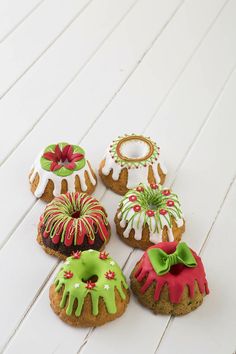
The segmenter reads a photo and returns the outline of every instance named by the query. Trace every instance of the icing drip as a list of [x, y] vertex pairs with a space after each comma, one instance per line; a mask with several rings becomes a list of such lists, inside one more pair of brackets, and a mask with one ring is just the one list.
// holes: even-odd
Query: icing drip
[[[191, 250], [192, 253], [197, 263], [197, 266], [193, 268], [189, 268], [181, 264], [177, 264], [171, 267], [170, 272], [163, 275], [158, 275], [154, 270], [151, 263], [147, 252], [145, 252], [141, 259], [137, 270], [134, 275], [139, 282], [142, 282], [145, 278], [145, 281], [140, 290], [142, 294], [155, 282], [156, 288], [155, 286], [154, 298], [155, 302], [159, 300], [160, 294], [164, 285], [167, 284], [169, 291], [169, 296], [171, 303], [179, 303], [185, 286], [188, 287], [190, 299], [194, 297], [194, 292], [195, 280], [197, 283], [201, 294], [208, 294], [209, 292], [208, 286], [203, 265], [199, 256], [195, 252]], [[176, 249], [177, 242], [163, 242], [151, 247], [148, 250], [155, 248], [160, 248], [168, 254], [174, 253]]]
[[167, 189], [163, 189], [160, 185], [158, 187], [156, 184], [148, 186], [141, 184], [135, 189], [128, 191], [120, 203], [119, 206], [118, 218], [120, 222], [120, 226], [125, 229], [123, 232], [123, 237], [128, 238], [131, 230], [134, 229], [135, 232], [134, 237], [137, 241], [142, 239], [143, 227], [147, 224], [149, 228], [150, 236], [149, 235], [150, 241], [156, 244], [161, 241], [164, 230], [167, 229], [169, 241], [174, 241], [173, 229], [173, 219], [179, 228], [184, 225], [184, 220], [179, 201], [178, 196]]
[[95, 236], [98, 232], [99, 237], [105, 242], [109, 239], [109, 230], [107, 216], [105, 210], [95, 198], [83, 193], [67, 193], [55, 198], [46, 206], [44, 213], [41, 217], [40, 222], [40, 227], [44, 227], [43, 237], [45, 238], [50, 237], [55, 245], [62, 241], [67, 246], [76, 245], [80, 245], [84, 242], [84, 238], [87, 237], [90, 244], [94, 243]]
[[[129, 289], [124, 276], [119, 266], [118, 266], [107, 253], [105, 258], [101, 253], [93, 250], [89, 250], [81, 253], [79, 257], [69, 257], [58, 274], [55, 280], [56, 292], [63, 288], [63, 293], [60, 305], [61, 309], [67, 306], [66, 311], [67, 316], [72, 314], [75, 301], [77, 300], [77, 306], [75, 312], [75, 314], [78, 318], [81, 314], [86, 296], [90, 293], [92, 306], [92, 313], [95, 317], [99, 312], [99, 298], [101, 297], [104, 301], [108, 313], [113, 314], [117, 312], [115, 297], [115, 288], [123, 300], [127, 297], [126, 296], [122, 288]], [[96, 281], [91, 280], [95, 277]]]
[[[126, 167], [128, 174], [127, 188], [131, 189], [138, 185], [141, 182], [147, 184], [148, 180], [149, 166], [151, 166], [156, 183], [160, 183], [161, 179], [158, 172], [158, 165], [164, 174], [168, 172], [159, 157], [159, 147], [149, 138], [133, 134], [134, 135], [126, 135], [122, 137], [118, 137], [109, 147], [105, 157], [105, 164], [102, 169], [102, 173], [107, 176], [112, 170], [112, 177], [114, 181], [118, 181], [121, 171]], [[129, 156], [124, 156], [124, 151], [130, 154]]]
[[31, 184], [38, 173], [39, 177], [39, 182], [34, 194], [38, 199], [42, 196], [50, 179], [54, 185], [53, 195], [56, 197], [61, 194], [61, 184], [63, 179], [67, 181], [68, 191], [71, 192], [75, 192], [75, 181], [77, 175], [79, 179], [82, 191], [85, 192], [87, 191], [87, 187], [85, 177], [85, 171], [87, 171], [89, 178], [91, 182], [95, 187], [96, 181], [92, 174], [90, 167], [86, 160], [84, 166], [81, 170], [73, 171], [70, 175], [64, 176], [59, 176], [55, 174], [50, 171], [43, 169], [40, 163], [40, 159], [42, 155], [42, 152], [37, 159], [32, 167], [33, 171], [30, 177], [30, 182]]

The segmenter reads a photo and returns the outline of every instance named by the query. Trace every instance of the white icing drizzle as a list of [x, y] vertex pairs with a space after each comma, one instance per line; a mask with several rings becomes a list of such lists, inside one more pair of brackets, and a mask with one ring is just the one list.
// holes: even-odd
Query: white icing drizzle
[[43, 194], [49, 180], [53, 180], [52, 181], [54, 185], [53, 195], [56, 197], [61, 194], [61, 184], [63, 179], [67, 181], [68, 192], [75, 192], [75, 179], [78, 175], [80, 182], [81, 188], [83, 192], [87, 192], [87, 187], [85, 179], [85, 171], [87, 171], [89, 178], [91, 182], [95, 187], [96, 183], [96, 179], [93, 176], [89, 165], [86, 159], [86, 165], [80, 170], [74, 171], [70, 176], [58, 176], [52, 172], [44, 170], [41, 166], [40, 161], [41, 155], [42, 157], [43, 151], [35, 161], [35, 162], [31, 169], [33, 171], [30, 177], [30, 183], [33, 182], [37, 174], [39, 175], [39, 182], [34, 194], [39, 199]]
[[[138, 163], [130, 168], [128, 168], [124, 159], [121, 167], [121, 163], [115, 161], [115, 158], [112, 158], [112, 154], [109, 146], [105, 158], [105, 163], [102, 169], [103, 175], [108, 176], [112, 170], [112, 177], [114, 181], [118, 181], [121, 171], [125, 168], [127, 168], [128, 174], [127, 189], [131, 189], [135, 187], [140, 183], [148, 184], [148, 180], [149, 166], [151, 166], [155, 179], [157, 184], [160, 183], [161, 178], [158, 172], [158, 165], [159, 165], [163, 173], [167, 175], [167, 170], [164, 164], [158, 156], [156, 161], [155, 159], [151, 162], [146, 161], [146, 166]], [[133, 141], [134, 148], [137, 148], [136, 140]], [[132, 140], [128, 142], [131, 146]], [[153, 144], [149, 138], [148, 141]], [[115, 140], [121, 140], [122, 138]]]

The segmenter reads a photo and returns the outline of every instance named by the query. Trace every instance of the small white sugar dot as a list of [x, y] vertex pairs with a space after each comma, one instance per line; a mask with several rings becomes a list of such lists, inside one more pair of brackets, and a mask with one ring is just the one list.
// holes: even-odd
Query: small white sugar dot
[[93, 252], [94, 250], [93, 249], [89, 249], [88, 252]]
[[65, 265], [69, 265], [70, 263], [71, 262], [67, 261], [66, 260]]
[[74, 286], [74, 288], [79, 288], [80, 286], [80, 284], [79, 283], [75, 283]]
[[110, 261], [110, 265], [113, 265], [111, 266], [115, 265], [115, 262], [114, 261]]
[[104, 287], [105, 290], [107, 290], [111, 287], [107, 284], [105, 284]]

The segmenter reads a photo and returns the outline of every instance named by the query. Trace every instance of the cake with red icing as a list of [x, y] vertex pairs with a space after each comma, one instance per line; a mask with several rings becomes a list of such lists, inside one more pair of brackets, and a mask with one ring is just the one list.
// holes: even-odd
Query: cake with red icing
[[80, 193], [69, 193], [63, 194], [53, 199], [46, 207], [40, 219], [38, 227], [38, 234], [37, 239], [39, 243], [47, 253], [54, 255], [63, 260], [74, 252], [88, 250], [86, 249], [102, 250], [108, 241], [110, 236], [110, 225], [109, 225], [106, 212], [98, 200], [91, 196], [84, 193]]
[[163, 242], [151, 247], [145, 252], [140, 260], [136, 265], [130, 276], [131, 282], [131, 287], [134, 293], [142, 304], [150, 309], [155, 313], [178, 315], [183, 315], [192, 311], [202, 304], [204, 296], [209, 293], [208, 285], [203, 265], [200, 257], [184, 243], [170, 242]]
[[31, 187], [31, 190], [36, 197], [48, 202], [49, 202], [55, 197], [67, 192], [84, 192], [91, 194], [95, 189], [97, 181], [96, 176], [89, 162], [86, 157], [85, 151], [80, 146], [69, 144], [65, 142], [60, 142], [60, 143], [49, 145], [42, 151], [36, 159], [31, 169], [29, 178]]

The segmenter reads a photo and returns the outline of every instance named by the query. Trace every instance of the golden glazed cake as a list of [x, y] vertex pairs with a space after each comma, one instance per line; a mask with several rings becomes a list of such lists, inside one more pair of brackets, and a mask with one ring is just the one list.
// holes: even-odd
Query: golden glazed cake
[[49, 145], [37, 158], [32, 166], [29, 178], [31, 187], [31, 190], [36, 197], [48, 202], [49, 202], [55, 197], [67, 192], [84, 192], [91, 194], [95, 189], [97, 181], [96, 176], [88, 161], [85, 156], [85, 151], [79, 146], [61, 142], [61, 143]]
[[119, 137], [112, 142], [109, 147], [105, 157], [100, 164], [99, 173], [104, 184], [109, 188], [118, 194], [123, 195], [140, 183], [150, 183], [163, 184], [166, 176], [166, 169], [160, 158], [160, 150], [156, 143], [149, 138], [141, 135], [132, 134]]

